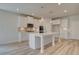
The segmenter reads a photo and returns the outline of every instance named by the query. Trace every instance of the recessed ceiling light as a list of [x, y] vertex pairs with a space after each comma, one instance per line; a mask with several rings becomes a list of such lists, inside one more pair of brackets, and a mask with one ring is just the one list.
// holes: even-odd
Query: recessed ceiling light
[[61, 5], [61, 3], [58, 3], [58, 5]]
[[16, 10], [17, 14], [19, 12], [19, 8], [17, 8]]
[[15, 9], [18, 11], [19, 11], [19, 8]]
[[67, 10], [64, 10], [64, 13], [67, 13]]

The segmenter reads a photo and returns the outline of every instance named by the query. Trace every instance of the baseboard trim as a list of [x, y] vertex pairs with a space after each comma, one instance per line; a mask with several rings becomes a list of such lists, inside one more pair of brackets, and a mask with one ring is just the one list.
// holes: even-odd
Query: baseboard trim
[[18, 42], [20, 41], [11, 42], [2, 44], [0, 44], [0, 46], [5, 45], [16, 44], [17, 43], [18, 44], [19, 43], [28, 42], [28, 40], [24, 40], [22, 41]]

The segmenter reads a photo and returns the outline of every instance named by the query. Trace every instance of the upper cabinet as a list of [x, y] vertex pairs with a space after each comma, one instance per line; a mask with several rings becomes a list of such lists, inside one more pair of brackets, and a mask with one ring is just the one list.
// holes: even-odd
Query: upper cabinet
[[60, 24], [60, 19], [56, 19], [58, 20], [53, 20], [52, 23], [55, 24]]

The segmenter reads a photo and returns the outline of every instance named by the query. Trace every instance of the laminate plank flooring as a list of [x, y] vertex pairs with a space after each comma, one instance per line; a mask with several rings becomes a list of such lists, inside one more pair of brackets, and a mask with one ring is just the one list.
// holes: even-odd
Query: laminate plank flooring
[[41, 54], [39, 49], [34, 50], [34, 49], [29, 48], [28, 41], [24, 41], [19, 43], [18, 42], [9, 44], [4, 45], [6, 44], [2, 45], [0, 45], [0, 55], [79, 55], [79, 40], [74, 40], [76, 39], [72, 40], [71, 39], [67, 40], [69, 39], [65, 40], [64, 39], [62, 40], [60, 41], [62, 42], [56, 42], [56, 45], [54, 46], [50, 45], [44, 49], [44, 53], [42, 54]]

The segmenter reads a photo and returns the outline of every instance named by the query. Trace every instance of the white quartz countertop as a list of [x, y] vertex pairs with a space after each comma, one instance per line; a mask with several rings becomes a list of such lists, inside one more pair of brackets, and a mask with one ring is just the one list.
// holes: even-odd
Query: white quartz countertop
[[53, 35], [58, 33], [56, 32], [53, 32], [49, 33], [30, 33], [28, 34], [38, 36], [43, 35]]

